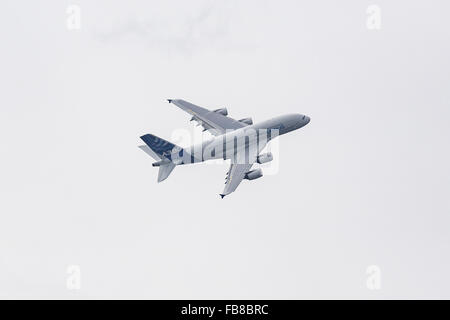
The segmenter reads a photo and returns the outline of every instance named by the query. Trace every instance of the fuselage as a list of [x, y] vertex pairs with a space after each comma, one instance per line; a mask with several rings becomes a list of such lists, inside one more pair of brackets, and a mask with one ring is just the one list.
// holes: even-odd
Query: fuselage
[[279, 116], [262, 122], [240, 128], [240, 129], [230, 131], [202, 142], [180, 150], [172, 150], [171, 158], [173, 162], [179, 165], [202, 162], [215, 159], [231, 159], [241, 152], [247, 152], [247, 159], [253, 154], [257, 155], [265, 146], [271, 140], [276, 137], [298, 129], [304, 126], [310, 122], [310, 118], [301, 114], [290, 114]]

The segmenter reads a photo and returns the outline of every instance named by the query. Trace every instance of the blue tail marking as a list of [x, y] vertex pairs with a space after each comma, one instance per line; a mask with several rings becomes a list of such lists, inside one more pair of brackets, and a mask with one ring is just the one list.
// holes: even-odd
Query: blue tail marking
[[170, 142], [158, 137], [151, 134], [147, 134], [140, 137], [153, 151], [162, 157], [165, 158], [171, 159], [171, 155], [172, 149], [173, 149], [177, 146]]

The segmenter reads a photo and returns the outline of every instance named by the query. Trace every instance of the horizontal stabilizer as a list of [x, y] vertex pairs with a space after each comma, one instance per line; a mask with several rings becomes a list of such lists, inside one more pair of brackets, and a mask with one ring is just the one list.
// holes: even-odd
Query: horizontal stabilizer
[[138, 147], [154, 159], [160, 161], [161, 159], [162, 158], [158, 155], [151, 149], [146, 145], [140, 145]]
[[166, 179], [170, 174], [172, 172], [176, 165], [174, 163], [170, 162], [169, 163], [159, 166], [158, 178], [158, 182], [160, 182]]
[[172, 153], [173, 149], [177, 148], [181, 149], [172, 143], [163, 139], [158, 137], [151, 134], [147, 134], [140, 137], [146, 144], [146, 146], [139, 146], [140, 148], [156, 160], [158, 161], [152, 164], [155, 167], [159, 167], [158, 178], [158, 182], [165, 180], [175, 168], [176, 164], [172, 162]]

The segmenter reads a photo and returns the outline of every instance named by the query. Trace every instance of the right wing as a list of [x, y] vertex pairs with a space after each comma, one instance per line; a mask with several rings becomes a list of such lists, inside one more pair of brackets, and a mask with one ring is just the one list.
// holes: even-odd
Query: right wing
[[261, 142], [258, 144], [250, 144], [249, 148], [247, 149], [248, 153], [248, 159], [246, 159], [246, 150], [244, 149], [240, 150], [240, 152], [236, 153], [232, 159], [230, 167], [226, 177], [225, 187], [223, 191], [220, 195], [223, 199], [224, 196], [234, 192], [239, 185], [246, 176], [255, 162], [257, 161], [257, 157], [267, 144], [267, 142]]
[[198, 106], [188, 102], [181, 99], [168, 99], [169, 103], [172, 103], [192, 115], [192, 120], [199, 122], [203, 126], [205, 130], [209, 130], [213, 135], [219, 135], [223, 134], [228, 130], [235, 130], [246, 126], [246, 124], [216, 112]]
[[232, 163], [227, 174], [225, 185], [225, 187], [221, 195], [222, 199], [225, 195], [227, 195], [235, 191], [236, 189], [245, 177], [246, 173], [249, 171], [253, 164], [254, 163], [244, 164], [234, 164]]

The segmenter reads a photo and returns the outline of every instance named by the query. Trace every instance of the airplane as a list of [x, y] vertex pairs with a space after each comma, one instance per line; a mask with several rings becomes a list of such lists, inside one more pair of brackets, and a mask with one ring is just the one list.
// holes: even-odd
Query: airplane
[[214, 159], [231, 160], [231, 165], [226, 175], [225, 188], [220, 195], [222, 199], [227, 195], [235, 191], [243, 179], [252, 180], [260, 178], [263, 174], [261, 169], [250, 170], [255, 163], [262, 164], [273, 160], [273, 155], [269, 153], [260, 154], [269, 141], [276, 137], [301, 128], [310, 122], [310, 118], [302, 114], [289, 114], [280, 116], [255, 124], [251, 118], [236, 120], [228, 116], [228, 110], [224, 108], [210, 110], [198, 106], [181, 99], [167, 99], [168, 102], [175, 105], [188, 113], [192, 116], [191, 121], [195, 121], [203, 127], [203, 131], [209, 131], [214, 137], [186, 148], [182, 148], [170, 142], [151, 134], [146, 134], [140, 137], [146, 144], [138, 147], [156, 160], [152, 165], [159, 168], [158, 182], [165, 180], [177, 165], [196, 163]]

